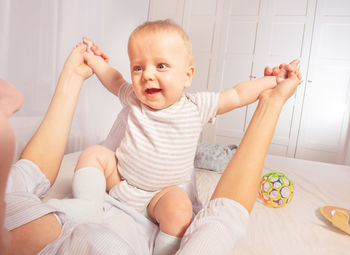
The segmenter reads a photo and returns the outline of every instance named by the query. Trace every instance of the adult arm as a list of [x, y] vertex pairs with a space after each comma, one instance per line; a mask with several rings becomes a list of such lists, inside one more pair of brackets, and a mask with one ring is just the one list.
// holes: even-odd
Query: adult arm
[[[83, 81], [92, 74], [92, 70], [84, 63], [83, 54], [86, 50], [85, 44], [79, 44], [73, 50], [65, 63], [58, 82], [56, 90], [46, 114], [41, 124], [36, 132], [25, 148], [22, 153], [21, 158], [30, 160], [38, 166], [50, 181], [53, 184], [57, 175], [65, 149], [74, 112], [78, 99], [79, 94]], [[9, 249], [6, 254], [36, 254], [41, 250], [49, 243], [53, 241], [60, 235], [62, 226], [54, 215], [50, 213], [10, 231], [11, 237], [11, 241]]]
[[78, 101], [80, 90], [85, 79], [92, 75], [92, 70], [84, 63], [83, 54], [87, 48], [84, 44], [79, 44], [72, 52], [65, 63], [62, 71], [55, 91], [52, 100], [41, 124], [34, 135], [24, 149], [20, 157], [22, 159], [28, 159], [36, 164], [46, 176], [52, 185], [57, 177], [68, 139], [74, 112]]

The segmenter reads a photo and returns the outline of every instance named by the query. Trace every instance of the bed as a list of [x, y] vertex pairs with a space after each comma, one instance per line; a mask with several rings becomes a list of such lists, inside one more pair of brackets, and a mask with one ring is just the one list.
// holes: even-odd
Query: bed
[[[257, 254], [261, 255], [268, 254], [325, 254], [329, 255], [340, 254], [350, 254], [350, 236], [332, 226], [320, 213], [319, 208], [325, 205], [333, 205], [350, 209], [350, 166], [346, 166], [268, 155], [265, 161], [263, 172], [279, 171], [285, 173], [295, 184], [295, 193], [293, 199], [287, 206], [279, 208], [269, 208], [258, 197], [251, 215], [250, 225], [247, 234], [238, 244], [233, 254]], [[63, 198], [71, 193], [71, 183], [73, 175], [73, 170], [80, 152], [65, 155], [57, 181], [49, 193], [49, 197]], [[208, 201], [213, 190], [221, 175], [215, 172], [202, 169], [196, 169], [197, 188], [199, 193], [199, 197], [204, 204]]]

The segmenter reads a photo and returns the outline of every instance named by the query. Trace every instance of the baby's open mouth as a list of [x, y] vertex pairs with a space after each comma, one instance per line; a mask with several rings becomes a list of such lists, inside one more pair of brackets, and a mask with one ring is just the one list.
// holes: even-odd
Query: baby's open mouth
[[145, 90], [146, 94], [152, 95], [160, 92], [161, 90], [162, 89], [154, 88], [150, 88]]

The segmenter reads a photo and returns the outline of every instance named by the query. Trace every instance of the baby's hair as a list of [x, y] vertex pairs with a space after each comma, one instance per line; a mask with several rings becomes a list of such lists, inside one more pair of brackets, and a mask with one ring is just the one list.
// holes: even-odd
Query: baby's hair
[[186, 50], [189, 57], [189, 64], [192, 65], [193, 63], [192, 49], [192, 45], [188, 36], [181, 26], [180, 26], [170, 19], [164, 19], [166, 20], [147, 21], [137, 27], [131, 34], [129, 38], [129, 42], [135, 34], [142, 31], [159, 32], [174, 32], [176, 33], [183, 39]]

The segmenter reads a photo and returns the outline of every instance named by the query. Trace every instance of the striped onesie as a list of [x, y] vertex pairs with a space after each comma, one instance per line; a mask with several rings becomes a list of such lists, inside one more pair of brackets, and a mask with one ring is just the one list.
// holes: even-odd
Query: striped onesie
[[130, 109], [125, 132], [125, 136], [116, 152], [118, 160], [118, 169], [123, 181], [110, 189], [110, 195], [119, 200], [133, 207], [139, 211], [144, 212], [152, 197], [162, 189], [169, 186], [185, 184], [190, 181], [194, 158], [198, 141], [203, 125], [213, 120], [216, 114], [220, 94], [213, 92], [188, 93], [181, 97], [179, 102], [164, 109], [160, 110], [154, 110], [143, 104], [137, 99], [133, 91], [132, 85], [128, 83], [124, 83], [119, 90], [119, 99], [124, 106], [129, 105]]

